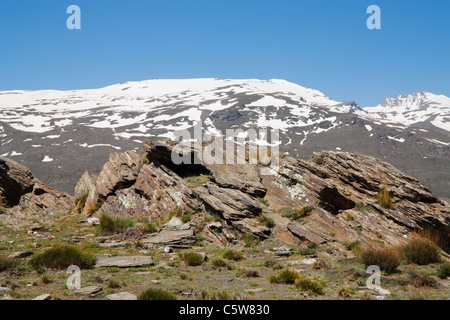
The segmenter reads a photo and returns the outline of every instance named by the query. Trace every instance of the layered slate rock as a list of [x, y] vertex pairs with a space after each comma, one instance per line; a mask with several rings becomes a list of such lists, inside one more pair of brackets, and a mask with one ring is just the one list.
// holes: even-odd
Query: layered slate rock
[[[268, 189], [265, 199], [271, 207], [278, 210], [284, 207], [299, 208], [310, 206], [314, 209], [300, 222], [291, 223], [287, 227], [291, 233], [300, 238], [311, 242], [332, 241], [349, 241], [358, 240], [365, 244], [379, 238], [388, 243], [397, 244], [404, 242], [412, 231], [430, 229], [439, 234], [447, 245], [444, 249], [448, 251], [448, 242], [450, 230], [450, 210], [448, 204], [437, 197], [419, 181], [406, 175], [391, 165], [374, 158], [353, 153], [337, 152], [321, 152], [315, 154], [310, 162], [287, 157], [280, 159], [280, 169], [276, 175], [262, 177], [263, 183]], [[391, 194], [393, 208], [387, 208], [378, 203], [377, 196], [383, 188]], [[363, 209], [354, 210], [356, 203], [363, 205]], [[351, 213], [352, 219], [345, 218], [345, 213]]]
[[43, 184], [39, 179], [35, 178], [28, 168], [10, 159], [0, 157], [0, 207], [7, 208], [11, 213], [30, 214], [38, 214], [36, 213], [50, 214], [63, 212], [69, 210], [73, 204], [73, 200], [71, 196], [65, 193], [59, 192]]

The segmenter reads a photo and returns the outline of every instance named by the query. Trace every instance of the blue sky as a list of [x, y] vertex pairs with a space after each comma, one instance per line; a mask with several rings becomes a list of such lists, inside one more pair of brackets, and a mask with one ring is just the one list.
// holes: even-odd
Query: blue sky
[[[337, 101], [355, 101], [362, 106], [377, 105], [384, 97], [410, 93], [421, 90], [450, 96], [450, 1], [434, 0], [409, 1], [395, 0], [275, 0], [79, 0], [0, 0], [0, 90], [25, 89], [75, 89], [96, 88], [119, 82], [164, 78], [196, 78], [200, 77], [282, 79], [323, 91]], [[370, 30], [366, 28], [367, 7], [374, 4], [381, 8], [382, 30]], [[67, 7], [73, 3], [81, 8], [81, 30], [66, 29]]]

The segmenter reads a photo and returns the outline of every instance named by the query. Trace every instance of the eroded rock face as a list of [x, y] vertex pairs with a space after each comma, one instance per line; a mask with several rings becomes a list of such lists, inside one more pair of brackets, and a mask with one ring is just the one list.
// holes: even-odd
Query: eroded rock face
[[0, 156], [0, 207], [9, 208], [10, 213], [19, 213], [23, 215], [41, 213], [46, 214], [63, 212], [69, 210], [73, 205], [73, 198], [67, 194], [59, 192], [43, 184], [36, 178], [32, 174], [26, 167], [12, 160]]
[[[117, 214], [133, 216], [163, 217], [180, 208], [183, 212], [204, 213], [196, 216], [220, 217], [220, 221], [205, 223], [199, 217], [195, 224], [203, 227], [199, 230], [181, 230], [182, 236], [167, 231], [152, 236], [148, 243], [170, 243], [173, 236], [176, 244], [184, 245], [193, 243], [198, 232], [211, 242], [220, 245], [239, 242], [244, 234], [259, 238], [265, 238], [273, 232], [281, 240], [296, 244], [303, 242], [327, 243], [337, 247], [343, 242], [359, 241], [363, 244], [370, 244], [377, 240], [394, 245], [404, 243], [410, 234], [417, 229], [430, 229], [440, 234], [448, 244], [450, 211], [448, 204], [438, 198], [420, 182], [404, 174], [392, 166], [377, 159], [356, 154], [339, 152], [323, 152], [314, 155], [312, 161], [300, 160], [287, 156], [280, 159], [280, 169], [273, 175], [259, 175], [262, 165], [188, 164], [175, 165], [172, 161], [171, 155], [177, 143], [165, 141], [157, 144], [146, 142], [141, 155], [131, 152], [113, 154], [97, 178], [88, 174], [84, 175], [77, 186], [77, 194], [89, 194], [88, 199], [95, 199], [99, 206], [97, 213]], [[377, 196], [382, 188], [390, 192], [393, 204], [393, 208], [385, 208], [378, 203]], [[287, 208], [299, 211], [307, 206], [301, 219], [281, 216], [280, 209]], [[202, 180], [195, 186], [187, 181], [203, 175], [215, 178]], [[191, 159], [198, 157], [200, 151], [189, 147], [185, 150]], [[263, 223], [263, 216], [269, 217], [276, 223], [272, 230]]]
[[[315, 207], [302, 224], [290, 225], [290, 231], [301, 238], [308, 238], [308, 230], [328, 234], [334, 234], [333, 239], [341, 241], [359, 240], [363, 243], [368, 243], [378, 238], [388, 243], [397, 244], [404, 242], [412, 230], [431, 229], [447, 240], [450, 232], [450, 209], [448, 204], [436, 197], [430, 190], [417, 180], [404, 174], [391, 165], [374, 158], [356, 154], [340, 152], [322, 152], [314, 155], [312, 162], [286, 157], [280, 160], [280, 169], [276, 175], [262, 177], [264, 185], [269, 189], [265, 198], [273, 208], [278, 209], [285, 207], [300, 208], [307, 206]], [[394, 208], [386, 208], [380, 205], [377, 200], [378, 193], [384, 188], [390, 192]], [[357, 202], [367, 207], [371, 206], [374, 210], [353, 210]], [[351, 215], [352, 219], [346, 218], [345, 214]]]

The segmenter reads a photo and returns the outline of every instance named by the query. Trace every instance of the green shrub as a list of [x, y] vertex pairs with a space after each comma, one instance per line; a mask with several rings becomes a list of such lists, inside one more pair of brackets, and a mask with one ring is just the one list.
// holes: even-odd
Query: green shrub
[[426, 240], [416, 237], [412, 239], [400, 249], [402, 253], [406, 259], [407, 263], [414, 263], [420, 265], [424, 265], [440, 261], [439, 253], [439, 249]]
[[69, 246], [62, 246], [49, 249], [45, 252], [35, 256], [30, 260], [30, 264], [35, 271], [42, 272], [46, 268], [62, 270], [67, 268], [72, 265], [75, 265], [83, 269], [88, 269], [94, 266], [96, 262], [96, 257], [90, 254], [86, 253], [75, 247]]
[[0, 207], [0, 215], [8, 214], [7, 213], [7, 212], [5, 208]]
[[193, 216], [192, 212], [186, 212], [182, 217], [182, 219], [181, 219], [183, 223], [186, 223], [191, 221], [192, 219], [192, 214]]
[[344, 298], [346, 298], [350, 297], [353, 292], [353, 290], [352, 289], [347, 287], [343, 287], [338, 290], [338, 295]]
[[171, 293], [168, 291], [161, 289], [154, 288], [150, 288], [140, 293], [138, 297], [138, 300], [177, 300], [176, 296]]
[[88, 195], [88, 193], [86, 193], [81, 196], [75, 199], [75, 203], [77, 212], [80, 213], [85, 206]]
[[122, 286], [119, 281], [114, 279], [111, 279], [107, 281], [107, 287], [113, 289], [121, 288]]
[[450, 277], [450, 263], [446, 262], [438, 267], [437, 272], [437, 276], [442, 279], [446, 279], [449, 275]]
[[395, 272], [400, 265], [401, 261], [399, 254], [393, 249], [382, 247], [372, 247], [361, 250], [360, 256], [362, 261], [366, 267], [373, 265], [379, 266], [379, 268], [387, 273], [391, 273]]
[[183, 259], [188, 266], [200, 266], [203, 262], [203, 256], [197, 253], [188, 252], [183, 255]]
[[295, 281], [295, 286], [304, 290], [311, 294], [317, 294], [321, 295], [325, 293], [323, 289], [326, 285], [326, 281], [321, 280], [317, 279], [311, 279], [306, 277], [302, 275], [300, 275]]
[[353, 240], [355, 241], [347, 242], [343, 242], [343, 244], [347, 250], [354, 251], [358, 251], [360, 248], [360, 244], [361, 244], [359, 240]]
[[232, 249], [228, 250], [223, 254], [224, 259], [235, 261], [239, 261], [245, 258], [243, 252]]
[[226, 267], [227, 266], [227, 262], [224, 260], [220, 258], [216, 258], [211, 261], [211, 265], [216, 268], [222, 267]]
[[311, 206], [305, 206], [300, 209], [286, 208], [284, 208], [279, 211], [283, 217], [290, 218], [288, 219], [298, 220], [308, 215], [314, 208]]
[[271, 229], [275, 227], [276, 225], [273, 219], [270, 218], [265, 216], [262, 216], [262, 222], [266, 227]]
[[134, 226], [134, 223], [132, 219], [123, 217], [121, 216], [113, 216], [105, 214], [102, 214], [100, 217], [99, 231], [103, 233], [119, 233], [125, 230], [126, 229]]
[[382, 188], [379, 192], [377, 198], [378, 203], [384, 208], [393, 209], [394, 209], [394, 204], [393, 206], [392, 199], [390, 193], [386, 188]]
[[439, 285], [435, 279], [429, 275], [419, 273], [415, 270], [411, 270], [407, 273], [409, 273], [409, 277], [412, 284], [417, 288], [425, 287], [432, 288], [437, 288]]
[[252, 247], [256, 246], [260, 243], [260, 239], [253, 236], [254, 235], [249, 234], [245, 234], [243, 237], [244, 242], [244, 246], [247, 247]]
[[360, 202], [356, 202], [355, 205], [354, 210], [356, 211], [365, 212], [369, 211], [373, 211], [374, 209], [373, 207], [369, 205], [367, 206]]
[[257, 270], [251, 269], [247, 269], [243, 270], [243, 273], [245, 277], [250, 278], [254, 278], [259, 277], [259, 272]]
[[7, 271], [9, 271], [15, 268], [18, 264], [16, 261], [10, 258], [4, 257], [0, 257], [0, 272]]
[[281, 270], [277, 275], [273, 275], [269, 277], [269, 281], [270, 283], [283, 284], [294, 284], [295, 282], [300, 276], [296, 271], [286, 270]]

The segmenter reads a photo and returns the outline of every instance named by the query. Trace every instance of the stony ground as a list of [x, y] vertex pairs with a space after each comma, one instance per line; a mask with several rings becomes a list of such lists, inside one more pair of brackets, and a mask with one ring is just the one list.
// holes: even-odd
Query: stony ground
[[[391, 292], [385, 296], [366, 288], [366, 281], [369, 276], [360, 260], [351, 250], [339, 256], [327, 254], [327, 245], [304, 247], [292, 247], [292, 254], [288, 256], [277, 256], [272, 249], [285, 244], [272, 237], [262, 242], [234, 248], [243, 252], [243, 259], [239, 261], [227, 261], [229, 267], [215, 267], [212, 262], [217, 258], [223, 258], [223, 254], [231, 247], [223, 248], [204, 243], [189, 249], [176, 249], [172, 252], [164, 252], [163, 248], [145, 248], [132, 241], [123, 248], [105, 248], [94, 242], [96, 229], [85, 222], [85, 216], [69, 212], [43, 222], [35, 217], [26, 217], [16, 218], [14, 225], [21, 227], [16, 230], [10, 227], [11, 217], [4, 214], [0, 216], [0, 256], [7, 256], [15, 252], [32, 251], [35, 255], [59, 244], [70, 244], [98, 256], [152, 256], [154, 265], [126, 268], [104, 267], [82, 270], [81, 279], [81, 287], [98, 287], [94, 291], [102, 290], [92, 295], [79, 293], [67, 288], [66, 281], [70, 275], [64, 271], [48, 270], [42, 274], [37, 273], [28, 264], [30, 257], [19, 259], [20, 265], [11, 272], [0, 272], [0, 299], [32, 299], [47, 293], [54, 299], [86, 299], [105, 300], [109, 294], [126, 292], [136, 295], [148, 288], [163, 288], [175, 294], [178, 299], [201, 299], [206, 296], [211, 297], [246, 299], [256, 300], [263, 299], [387, 299], [391, 300], [418, 299], [450, 299], [450, 279], [442, 280], [435, 276], [439, 263], [426, 266], [402, 265], [397, 273], [388, 275], [382, 274], [381, 287]], [[294, 270], [309, 278], [325, 280], [324, 293], [320, 295], [305, 291], [293, 285], [270, 283], [269, 277], [286, 269]], [[199, 266], [187, 266], [181, 255], [187, 251], [206, 253], [207, 259]], [[417, 286], [410, 276], [412, 270], [428, 276], [433, 280], [433, 285]]]

